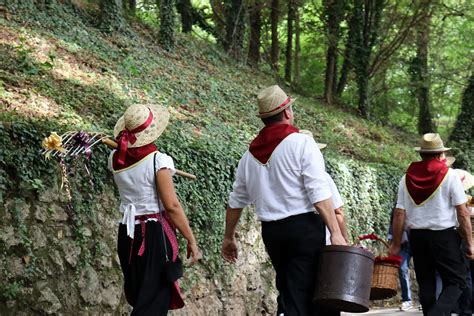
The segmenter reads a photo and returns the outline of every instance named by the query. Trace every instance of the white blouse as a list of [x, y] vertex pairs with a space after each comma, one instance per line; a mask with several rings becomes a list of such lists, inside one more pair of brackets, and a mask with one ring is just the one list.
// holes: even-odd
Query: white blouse
[[175, 170], [173, 161], [171, 157], [163, 153], [158, 152], [153, 152], [134, 164], [126, 168], [118, 170], [114, 170], [112, 166], [112, 158], [115, 150], [109, 156], [108, 164], [109, 168], [113, 173], [114, 179], [119, 191], [121, 200], [120, 207], [120, 212], [124, 214], [121, 223], [127, 225], [127, 235], [134, 238], [135, 216], [158, 213], [159, 211], [164, 209], [156, 191], [154, 169], [153, 158], [156, 153], [156, 171], [165, 168], [170, 169], [174, 176]]

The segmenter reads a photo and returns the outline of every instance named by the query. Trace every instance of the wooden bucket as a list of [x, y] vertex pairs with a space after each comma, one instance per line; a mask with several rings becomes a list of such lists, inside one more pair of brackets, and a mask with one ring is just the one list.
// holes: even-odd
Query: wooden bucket
[[320, 255], [319, 264], [317, 270], [317, 281], [313, 301], [320, 305], [333, 310], [356, 313], [361, 313], [369, 311], [370, 297], [370, 283], [374, 260], [374, 255], [369, 251], [356, 247], [336, 245], [331, 245], [323, 248]]
[[473, 228], [472, 235], [473, 239], [474, 237], [474, 215], [470, 215], [471, 224]]

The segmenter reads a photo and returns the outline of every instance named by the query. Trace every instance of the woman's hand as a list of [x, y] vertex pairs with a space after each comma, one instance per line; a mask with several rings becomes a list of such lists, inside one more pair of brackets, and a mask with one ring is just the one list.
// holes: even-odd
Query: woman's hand
[[188, 241], [187, 246], [187, 256], [188, 260], [191, 256], [192, 257], [191, 261], [191, 265], [197, 264], [199, 260], [202, 259], [202, 254], [196, 243], [192, 243]]

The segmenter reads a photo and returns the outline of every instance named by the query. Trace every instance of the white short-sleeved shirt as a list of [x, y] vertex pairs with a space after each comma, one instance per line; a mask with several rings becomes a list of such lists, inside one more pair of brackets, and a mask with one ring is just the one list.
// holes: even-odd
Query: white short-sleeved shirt
[[128, 167], [117, 171], [113, 169], [112, 164], [113, 151], [109, 157], [108, 164], [109, 168], [113, 173], [114, 179], [119, 191], [121, 200], [120, 207], [120, 212], [123, 213], [122, 224], [127, 224], [127, 234], [133, 238], [135, 222], [135, 216], [158, 213], [159, 211], [164, 209], [156, 191], [153, 158], [156, 153], [156, 171], [166, 168], [171, 170], [173, 175], [175, 172], [174, 164], [171, 157], [163, 153], [157, 152], [151, 153], [136, 163]]
[[441, 230], [457, 226], [458, 224], [455, 206], [466, 203], [467, 201], [460, 178], [453, 169], [450, 168], [442, 183], [432, 197], [420, 205], [416, 205], [412, 200], [407, 190], [405, 180], [405, 176], [403, 176], [399, 184], [398, 198], [396, 207], [400, 209], [406, 210], [406, 218], [405, 223], [407, 229], [420, 229]]
[[261, 221], [273, 221], [296, 215], [315, 211], [313, 204], [331, 197], [331, 192], [326, 175], [324, 161], [321, 153], [312, 137], [298, 133], [293, 133], [288, 136], [276, 147], [267, 163], [262, 165], [249, 151], [245, 152], [239, 163], [233, 188], [228, 201], [230, 208], [242, 208], [251, 204], [255, 204], [257, 217]]
[[[332, 178], [328, 173], [326, 173], [327, 179], [331, 190], [332, 196], [331, 198], [332, 200], [334, 210], [335, 210], [343, 206], [344, 204], [340, 194], [337, 188], [335, 183]], [[331, 245], [331, 234], [328, 228], [326, 226], [326, 245]]]

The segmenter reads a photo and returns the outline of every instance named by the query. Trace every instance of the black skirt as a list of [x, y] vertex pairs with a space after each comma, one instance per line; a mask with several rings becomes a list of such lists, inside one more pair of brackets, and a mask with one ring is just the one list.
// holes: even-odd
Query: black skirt
[[[141, 316], [148, 315], [158, 316], [167, 315], [170, 304], [171, 293], [173, 285], [165, 280], [164, 276], [165, 254], [165, 249], [161, 224], [155, 221], [149, 221], [144, 224], [145, 232], [145, 250], [141, 256], [138, 255], [143, 240], [142, 235], [142, 228], [140, 224], [135, 225], [134, 239], [132, 240], [127, 234], [127, 228], [125, 224], [120, 224], [118, 238], [118, 253], [122, 270], [124, 277], [124, 290], [127, 301], [133, 308], [131, 315]], [[172, 254], [172, 248], [167, 238], [165, 238], [168, 257], [171, 258]]]

